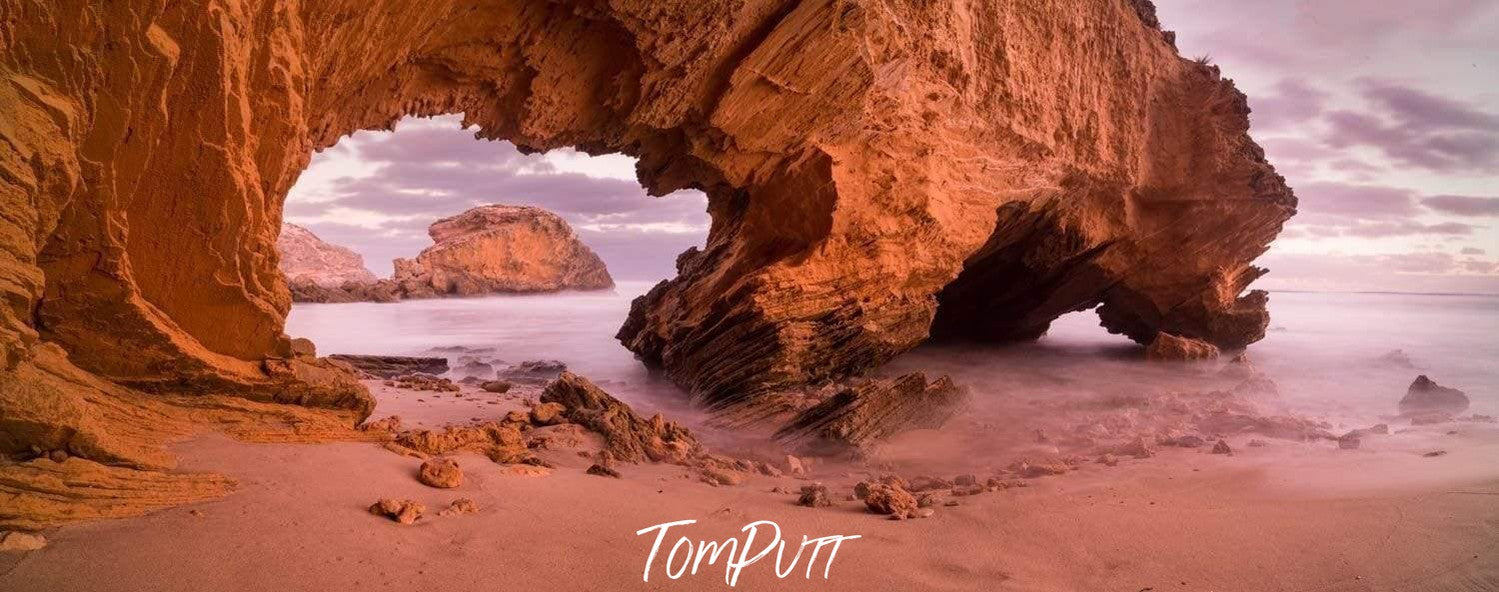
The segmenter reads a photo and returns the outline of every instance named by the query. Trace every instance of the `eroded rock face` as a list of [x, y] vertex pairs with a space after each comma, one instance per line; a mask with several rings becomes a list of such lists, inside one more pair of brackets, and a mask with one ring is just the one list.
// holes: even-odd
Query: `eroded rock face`
[[98, 397], [32, 362], [46, 341], [67, 350], [60, 362], [124, 385], [160, 391], [237, 393], [259, 399], [355, 408], [369, 403], [347, 385], [304, 381], [323, 371], [309, 361], [292, 359], [282, 327], [291, 297], [274, 263], [282, 200], [313, 152], [356, 130], [386, 128], [402, 116], [464, 113], [483, 139], [507, 139], [534, 151], [566, 146], [638, 156], [640, 180], [654, 196], [693, 186], [708, 193], [713, 224], [705, 245], [678, 258], [679, 275], [637, 301], [618, 338], [645, 360], [709, 403], [732, 404], [791, 385], [862, 372], [929, 338], [997, 340], [1034, 337], [1059, 314], [1097, 304], [1104, 325], [1144, 344], [1161, 331], [1235, 349], [1261, 338], [1267, 322], [1264, 293], [1245, 290], [1264, 271], [1251, 265], [1294, 212], [1295, 198], [1248, 135], [1247, 101], [1216, 69], [1179, 57], [1145, 2], [1000, 1], [974, 4], [759, 0], [734, 2], [514, 0], [411, 7], [395, 0], [257, 1], [215, 11], [197, 1], [126, 0], [114, 3], [0, 3], [0, 127], [10, 148], [0, 156], [0, 330], [0, 372], [21, 377], [24, 396], [0, 398], [0, 432], [5, 450], [98, 439]]
[[540, 208], [524, 206], [489, 205], [471, 209], [459, 215], [439, 220], [428, 228], [435, 245], [423, 250], [414, 260], [396, 259], [392, 282], [404, 298], [418, 298], [451, 295], [464, 296], [498, 293], [550, 292], [570, 289], [591, 290], [613, 288], [613, 281], [601, 259], [575, 236], [570, 226], [558, 216]]
[[[284, 222], [277, 240], [277, 248], [280, 258], [279, 268], [290, 285], [307, 284], [325, 288], [339, 288], [347, 283], [364, 284], [374, 283], [378, 278], [365, 267], [362, 256], [344, 247], [324, 242], [307, 228]], [[293, 292], [294, 301], [298, 293]]]

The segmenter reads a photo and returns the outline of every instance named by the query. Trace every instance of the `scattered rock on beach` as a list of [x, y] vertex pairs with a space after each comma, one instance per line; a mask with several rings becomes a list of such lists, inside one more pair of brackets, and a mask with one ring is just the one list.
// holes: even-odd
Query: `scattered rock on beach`
[[1113, 467], [1119, 464], [1118, 458], [1113, 453], [1105, 453], [1098, 458], [1097, 462], [1106, 466]]
[[43, 535], [11, 531], [0, 533], [0, 552], [22, 552], [39, 550], [46, 547], [47, 541]]
[[333, 354], [329, 358], [352, 366], [356, 369], [379, 378], [391, 379], [399, 376], [417, 373], [432, 374], [442, 374], [449, 370], [447, 358], [441, 357], [381, 356]]
[[1337, 441], [1339, 449], [1348, 450], [1358, 449], [1361, 444], [1361, 438], [1359, 433], [1355, 432], [1351, 432], [1338, 438]]
[[786, 455], [784, 460], [785, 462], [785, 472], [793, 476], [800, 477], [808, 474], [805, 464], [802, 460], [796, 456], [790, 455]]
[[1211, 452], [1214, 454], [1233, 455], [1232, 449], [1225, 440], [1220, 439], [1215, 444]]
[[460, 486], [463, 481], [463, 474], [457, 462], [448, 458], [433, 458], [422, 463], [419, 470], [418, 480], [428, 486], [439, 488], [454, 488]]
[[917, 499], [902, 487], [897, 484], [885, 482], [867, 482], [859, 483], [862, 489], [856, 487], [856, 493], [864, 502], [869, 510], [874, 513], [890, 515], [893, 519], [904, 519], [930, 516], [930, 512], [922, 512]]
[[1407, 415], [1434, 412], [1456, 415], [1466, 410], [1470, 404], [1469, 398], [1460, 390], [1439, 385], [1425, 375], [1419, 375], [1408, 388], [1407, 394], [1399, 401], [1399, 407], [1402, 414]]
[[564, 417], [604, 436], [606, 449], [619, 461], [632, 463], [646, 461], [682, 463], [694, 455], [701, 453], [701, 445], [687, 429], [665, 419], [659, 414], [647, 419], [634, 412], [630, 407], [597, 387], [585, 378], [564, 371], [558, 378], [547, 386], [541, 397], [541, 403], [557, 403], [567, 410]]
[[507, 392], [512, 388], [512, 384], [510, 382], [501, 380], [493, 380], [480, 383], [481, 390], [492, 393], [498, 393], [502, 394]]
[[416, 373], [397, 377], [384, 383], [388, 386], [410, 390], [441, 392], [459, 392], [462, 388], [450, 379], [422, 373]]
[[439, 512], [439, 516], [449, 516], [476, 513], [480, 510], [478, 504], [469, 498], [459, 498], [452, 501], [448, 507]]
[[386, 517], [396, 522], [408, 525], [412, 524], [421, 518], [426, 509], [422, 503], [408, 499], [382, 498], [369, 507], [369, 512], [376, 515]]
[[1152, 457], [1155, 455], [1154, 447], [1146, 440], [1142, 437], [1138, 437], [1126, 443], [1115, 447], [1114, 454], [1140, 459]]
[[1437, 450], [1429, 452], [1423, 454], [1423, 457], [1427, 457], [1429, 458], [1442, 456], [1447, 454], [1447, 450]]
[[831, 507], [833, 503], [829, 489], [824, 485], [820, 483], [816, 483], [808, 485], [804, 485], [801, 489], [799, 498], [797, 502], [798, 505], [808, 507]]
[[1189, 361], [1204, 360], [1216, 358], [1221, 354], [1219, 348], [1210, 343], [1187, 337], [1179, 336], [1164, 332], [1158, 332], [1146, 350], [1147, 359], [1151, 361]]
[[559, 378], [561, 374], [567, 371], [567, 365], [563, 362], [556, 360], [527, 360], [519, 363], [497, 372], [498, 378], [517, 382], [544, 383]]
[[699, 471], [700, 477], [702, 481], [711, 485], [735, 486], [740, 484], [744, 481], [744, 476], [738, 472], [712, 467], [702, 467]]
[[586, 469], [585, 473], [591, 475], [616, 478], [622, 478], [621, 472], [612, 467], [612, 463], [602, 461], [591, 465]]

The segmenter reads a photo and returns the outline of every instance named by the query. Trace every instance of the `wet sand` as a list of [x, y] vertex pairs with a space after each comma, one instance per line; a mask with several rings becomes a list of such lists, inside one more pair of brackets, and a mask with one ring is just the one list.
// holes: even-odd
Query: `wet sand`
[[[956, 499], [961, 506], [939, 507], [932, 518], [893, 522], [843, 498], [861, 476], [828, 466], [812, 477], [833, 487], [835, 508], [797, 507], [794, 494], [770, 492], [777, 487], [795, 491], [808, 480], [755, 476], [736, 487], [710, 487], [682, 466], [622, 465], [623, 480], [586, 475], [588, 460], [564, 449], [545, 453], [558, 467], [542, 477], [474, 455], [459, 455], [467, 482], [454, 490], [429, 489], [413, 478], [420, 462], [365, 443], [294, 445], [247, 444], [209, 435], [178, 447], [183, 470], [223, 472], [240, 480], [241, 489], [219, 501], [174, 508], [137, 518], [77, 525], [45, 533], [51, 544], [38, 552], [0, 556], [0, 589], [9, 591], [128, 590], [694, 590], [727, 588], [722, 561], [672, 581], [661, 566], [670, 548], [663, 548], [646, 584], [641, 575], [654, 538], [635, 531], [666, 522], [693, 518], [699, 523], [671, 530], [666, 547], [680, 534], [696, 540], [729, 538], [753, 520], [774, 520], [793, 543], [805, 536], [861, 535], [843, 544], [824, 581], [822, 558], [805, 579], [805, 560], [785, 580], [775, 577], [774, 554], [744, 569], [735, 588], [747, 590], [1205, 590], [1228, 591], [1499, 590], [1499, 456], [1499, 428], [1489, 423], [1425, 426], [1366, 441], [1360, 450], [1339, 451], [1333, 443], [1275, 442], [1255, 449], [1235, 440], [1233, 457], [1179, 448], [1111, 468], [1091, 462], [1068, 474], [1027, 480], [1029, 486]], [[431, 423], [502, 412], [511, 407], [452, 397], [377, 389], [383, 413], [401, 412], [412, 421]], [[365, 508], [380, 497], [409, 497], [428, 505], [428, 517], [408, 527], [370, 515]], [[436, 512], [458, 497], [471, 497], [483, 509], [477, 514], [437, 517]]]

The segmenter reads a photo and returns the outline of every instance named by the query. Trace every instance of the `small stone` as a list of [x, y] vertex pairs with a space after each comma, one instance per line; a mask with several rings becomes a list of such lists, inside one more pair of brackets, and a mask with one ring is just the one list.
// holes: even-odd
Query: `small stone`
[[[920, 509], [918, 502], [913, 496], [902, 487], [882, 482], [866, 482], [861, 483], [863, 493], [862, 497], [867, 507], [871, 512], [890, 515], [896, 519], [900, 519], [920, 517], [923, 511], [930, 511]], [[861, 489], [856, 488], [856, 494]]]
[[1155, 455], [1153, 447], [1142, 436], [1137, 438], [1115, 448], [1114, 453], [1121, 456], [1128, 456], [1140, 459], [1152, 457]]
[[1111, 467], [1117, 466], [1119, 462], [1118, 458], [1113, 453], [1106, 453], [1097, 458], [1098, 463]]
[[492, 393], [506, 393], [511, 389], [512, 385], [510, 382], [501, 380], [494, 380], [492, 381], [486, 381], [480, 384], [480, 388], [484, 391]]
[[425, 511], [425, 506], [419, 502], [407, 499], [383, 498], [368, 508], [370, 513], [388, 518], [399, 523], [409, 525], [420, 519]]
[[1251, 439], [1247, 444], [1248, 447], [1264, 447], [1268, 446], [1268, 443], [1262, 440], [1258, 439]]
[[567, 408], [560, 403], [552, 402], [537, 404], [531, 409], [530, 416], [531, 421], [537, 425], [546, 426], [558, 424], [567, 422], [564, 414]]
[[45, 547], [47, 542], [43, 535], [11, 531], [9, 532], [0, 532], [0, 552], [23, 552], [39, 550]]
[[1010, 469], [1024, 478], [1036, 478], [1046, 476], [1066, 474], [1072, 468], [1065, 463], [1057, 462], [1044, 462], [1032, 463], [1021, 461], [1011, 465]]
[[438, 513], [442, 516], [449, 516], [476, 513], [480, 510], [478, 504], [469, 498], [459, 498], [452, 501], [448, 507]]
[[792, 455], [786, 455], [785, 460], [786, 467], [785, 472], [793, 476], [806, 476], [808, 472], [802, 459]]
[[1225, 440], [1219, 439], [1211, 451], [1214, 454], [1233, 455], [1233, 451], [1229, 445]]
[[949, 507], [955, 507], [960, 505], [960, 502], [956, 500], [948, 500], [943, 503], [944, 506]]
[[802, 486], [800, 496], [797, 501], [797, 505], [808, 507], [829, 507], [833, 505], [829, 489], [824, 485], [819, 483]]
[[968, 487], [974, 486], [978, 484], [978, 481], [975, 475], [971, 474], [964, 474], [955, 477], [953, 481], [954, 485]]
[[907, 486], [908, 491], [914, 492], [918, 492], [941, 489], [950, 489], [956, 484], [952, 481], [939, 477], [923, 476], [914, 477]]
[[1339, 448], [1345, 450], [1351, 450], [1358, 449], [1361, 444], [1361, 439], [1356, 432], [1351, 432], [1338, 438], [1337, 440]]
[[428, 486], [439, 488], [454, 488], [460, 486], [463, 481], [463, 474], [457, 462], [451, 459], [439, 457], [423, 462], [419, 471], [418, 480]]
[[744, 476], [734, 471], [724, 470], [711, 467], [703, 467], [700, 472], [700, 477], [702, 481], [713, 485], [719, 485], [732, 486], [741, 484], [744, 480]]
[[595, 463], [586, 469], [586, 474], [616, 478], [621, 478], [622, 476], [619, 472], [607, 463]]
[[1447, 451], [1443, 450], [1437, 450], [1429, 452], [1423, 454], [1423, 457], [1427, 457], [1429, 458], [1442, 456], [1447, 454]]
[[58, 463], [64, 463], [68, 459], [69, 455], [65, 450], [57, 449], [51, 451], [48, 455], [51, 460]]

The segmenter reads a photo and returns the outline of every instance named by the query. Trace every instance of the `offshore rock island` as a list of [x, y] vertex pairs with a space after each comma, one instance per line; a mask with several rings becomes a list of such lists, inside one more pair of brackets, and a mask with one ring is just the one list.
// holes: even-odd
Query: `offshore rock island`
[[287, 224], [278, 245], [293, 302], [391, 302], [403, 299], [607, 289], [615, 285], [601, 258], [577, 238], [568, 224], [558, 216], [540, 208], [524, 206], [487, 205], [436, 221], [428, 229], [434, 244], [412, 259], [396, 259], [394, 277], [380, 280], [363, 268], [362, 259], [345, 248], [324, 243], [305, 229]]

